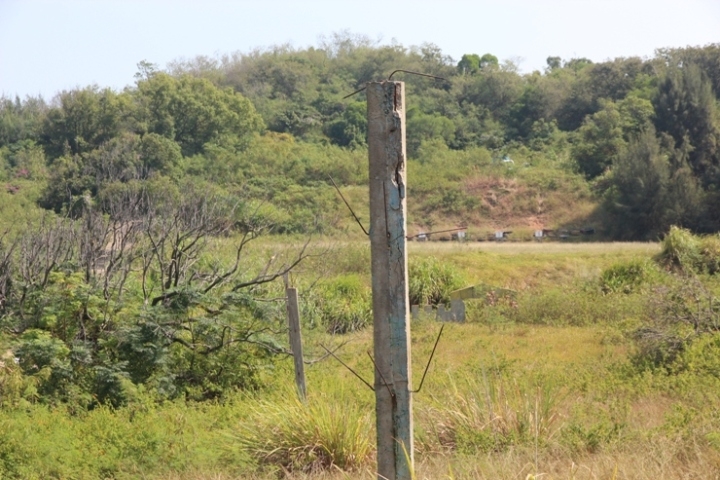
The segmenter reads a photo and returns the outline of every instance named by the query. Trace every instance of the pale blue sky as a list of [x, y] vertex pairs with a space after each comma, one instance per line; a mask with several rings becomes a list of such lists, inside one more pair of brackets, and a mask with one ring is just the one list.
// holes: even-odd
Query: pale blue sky
[[119, 90], [133, 83], [138, 61], [146, 60], [164, 67], [169, 61], [201, 55], [212, 56], [288, 43], [298, 48], [318, 45], [320, 37], [346, 30], [389, 44], [393, 39], [405, 46], [433, 43], [457, 61], [465, 53], [491, 53], [503, 60], [515, 60], [523, 73], [544, 68], [547, 56], [586, 57], [596, 62], [622, 56], [652, 57], [656, 48], [720, 43], [720, 0], [508, 0], [504, 1], [428, 0], [295, 0], [222, 1], [218, 0], [0, 0], [0, 95], [12, 96], [41, 95], [48, 99], [61, 90], [94, 84]]

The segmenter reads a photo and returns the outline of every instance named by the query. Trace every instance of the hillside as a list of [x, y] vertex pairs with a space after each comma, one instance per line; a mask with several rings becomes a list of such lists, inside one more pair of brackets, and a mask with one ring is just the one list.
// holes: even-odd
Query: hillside
[[337, 37], [321, 47], [298, 50], [284, 47], [212, 58], [203, 57], [175, 63], [163, 70], [141, 61], [135, 86], [119, 93], [96, 85], [60, 92], [53, 98], [0, 99], [0, 180], [10, 194], [31, 181], [35, 202], [42, 209], [78, 217], [89, 205], [109, 214], [109, 205], [129, 191], [163, 191], [176, 198], [191, 183], [236, 201], [263, 204], [262, 213], [274, 233], [326, 233], [353, 232], [348, 212], [331, 185], [330, 176], [353, 198], [353, 208], [362, 212], [367, 202], [362, 193], [367, 183], [366, 108], [363, 93], [348, 96], [371, 80], [378, 80], [399, 69], [433, 74], [435, 79], [400, 72], [393, 78], [406, 82], [410, 232], [466, 225], [480, 238], [496, 229], [520, 230], [524, 239], [533, 229], [569, 230], [593, 227], [599, 239], [658, 239], [674, 224], [702, 232], [719, 231], [720, 133], [717, 104], [720, 87], [720, 46], [659, 50], [653, 59], [621, 58], [595, 64], [584, 58], [562, 59], [549, 56], [546, 71], [520, 75], [513, 64], [490, 55], [466, 54], [458, 62], [442, 54], [439, 47], [376, 46], [366, 39]]

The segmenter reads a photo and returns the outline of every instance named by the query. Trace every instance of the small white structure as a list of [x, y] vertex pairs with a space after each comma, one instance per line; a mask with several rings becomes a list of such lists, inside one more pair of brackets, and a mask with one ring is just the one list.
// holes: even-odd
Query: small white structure
[[452, 233], [451, 238], [452, 240], [463, 241], [466, 239], [466, 232], [465, 230], [461, 230], [454, 233]]
[[498, 241], [502, 241], [506, 239], [507, 239], [508, 235], [512, 233], [512, 231], [496, 231], [495, 234], [495, 240]]

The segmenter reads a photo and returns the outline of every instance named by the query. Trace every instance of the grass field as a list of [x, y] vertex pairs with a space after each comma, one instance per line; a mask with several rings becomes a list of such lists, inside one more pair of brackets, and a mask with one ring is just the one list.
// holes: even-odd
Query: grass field
[[[446, 326], [422, 391], [414, 396], [416, 479], [720, 479], [720, 350], [713, 336], [675, 363], [652, 369], [639, 363], [635, 333], [651, 317], [660, 289], [686, 281], [654, 265], [653, 257], [661, 250], [658, 244], [440, 242], [409, 245], [410, 263], [431, 256], [456, 270], [465, 285], [481, 283], [517, 290], [514, 301], [478, 301], [468, 306], [468, 322]], [[139, 393], [136, 401], [121, 409], [99, 408], [85, 413], [27, 403], [0, 411], [0, 478], [40, 478], [267, 479], [374, 479], [374, 393], [331, 357], [307, 366], [309, 398], [306, 405], [295, 399], [291, 358], [281, 358], [264, 373], [265, 388], [255, 393], [239, 392], [218, 403], [152, 402]], [[369, 247], [364, 243], [324, 242], [325, 256], [311, 259], [294, 278], [300, 289], [311, 288], [319, 275], [331, 280], [350, 273], [369, 283]], [[374, 371], [366, 352], [372, 349], [372, 329], [332, 336], [308, 316], [303, 318], [306, 359], [313, 360], [323, 356], [322, 346], [340, 346], [337, 356], [370, 381]], [[439, 323], [424, 319], [412, 323], [413, 382], [418, 383], [439, 330]], [[609, 288], [608, 272], [620, 265], [643, 265], [648, 273], [641, 282]], [[697, 277], [711, 291], [717, 291], [718, 283], [714, 276]], [[261, 247], [272, 250], [287, 246], [270, 243]]]

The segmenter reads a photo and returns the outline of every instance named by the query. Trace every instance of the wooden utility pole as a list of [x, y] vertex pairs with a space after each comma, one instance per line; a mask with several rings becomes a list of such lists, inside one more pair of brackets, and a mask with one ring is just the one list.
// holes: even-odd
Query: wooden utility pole
[[410, 480], [413, 468], [414, 454], [411, 389], [410, 334], [407, 277], [406, 230], [406, 191], [405, 102], [403, 82], [386, 81], [367, 84], [370, 197], [370, 228], [371, 249], [375, 371], [378, 479], [397, 480]]
[[299, 396], [304, 401], [306, 398], [306, 384], [304, 370], [304, 366], [300, 325], [300, 321], [298, 295], [297, 288], [289, 287], [286, 280], [286, 294], [288, 318], [289, 338], [294, 361], [295, 377], [295, 381]]

